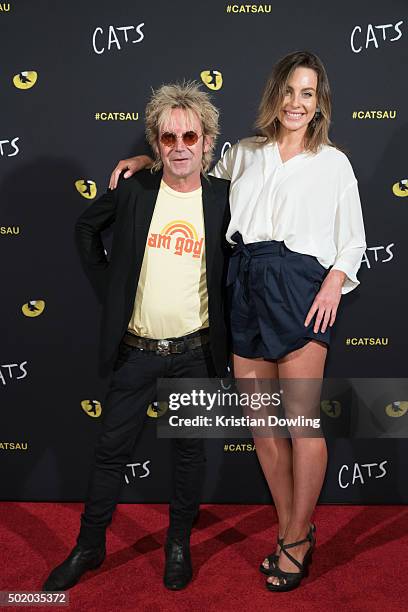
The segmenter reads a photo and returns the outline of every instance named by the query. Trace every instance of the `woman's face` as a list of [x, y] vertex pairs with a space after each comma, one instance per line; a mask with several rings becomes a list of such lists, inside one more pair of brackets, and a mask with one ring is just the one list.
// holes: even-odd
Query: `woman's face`
[[316, 73], [313, 69], [304, 67], [297, 67], [289, 79], [281, 108], [278, 116], [281, 126], [292, 132], [300, 130], [305, 132], [309, 123], [314, 117], [317, 106], [317, 86], [318, 78]]

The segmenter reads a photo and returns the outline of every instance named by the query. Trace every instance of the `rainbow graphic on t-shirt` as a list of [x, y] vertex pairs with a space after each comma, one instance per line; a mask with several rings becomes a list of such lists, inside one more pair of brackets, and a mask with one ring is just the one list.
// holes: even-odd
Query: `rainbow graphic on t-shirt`
[[181, 256], [184, 254], [192, 254], [192, 258], [199, 258], [202, 253], [204, 238], [199, 239], [196, 229], [191, 223], [181, 220], [174, 220], [169, 223], [161, 230], [160, 234], [150, 233], [147, 245], [154, 248], [163, 248], [167, 250], [173, 247], [175, 255]]
[[165, 226], [161, 232], [161, 234], [169, 235], [173, 235], [178, 233], [183, 235], [187, 238], [192, 238], [190, 239], [198, 240], [198, 236], [196, 231], [194, 227], [191, 223], [184, 221], [180, 220], [176, 220], [169, 223]]

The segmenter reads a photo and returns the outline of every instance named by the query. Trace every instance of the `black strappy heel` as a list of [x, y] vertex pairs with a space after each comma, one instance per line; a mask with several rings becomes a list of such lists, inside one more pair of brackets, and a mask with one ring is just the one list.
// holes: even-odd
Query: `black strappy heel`
[[[286, 572], [281, 570], [277, 564], [270, 575], [278, 578], [280, 584], [274, 584], [267, 581], [266, 584], [268, 590], [278, 592], [289, 591], [298, 587], [301, 583], [302, 579], [308, 575], [309, 564], [311, 563], [312, 555], [315, 545], [316, 540], [314, 534], [317, 528], [312, 529], [311, 527], [305, 539], [293, 543], [285, 544], [280, 544], [281, 553], [284, 553], [287, 557], [295, 566], [299, 568], [299, 572]], [[305, 555], [302, 564], [290, 554], [287, 549], [298, 546], [309, 541], [310, 546]]]
[[[264, 561], [260, 563], [259, 569], [262, 573], [268, 576], [272, 575], [271, 574], [274, 570], [278, 563], [279, 557], [279, 555], [275, 553], [271, 553], [271, 554], [266, 557], [265, 557]], [[283, 543], [284, 539], [278, 537], [277, 540], [278, 545], [281, 546]], [[267, 569], [263, 564], [265, 560], [268, 560], [269, 565]]]
[[[268, 576], [272, 575], [275, 568], [278, 564], [279, 558], [279, 554], [272, 553], [266, 557], [259, 567], [260, 572]], [[313, 533], [317, 532], [316, 531], [316, 526], [312, 523], [309, 530]], [[282, 543], [283, 545], [284, 538], [279, 538], [278, 536], [277, 542], [280, 547]], [[263, 564], [266, 559], [270, 563], [267, 569]]]

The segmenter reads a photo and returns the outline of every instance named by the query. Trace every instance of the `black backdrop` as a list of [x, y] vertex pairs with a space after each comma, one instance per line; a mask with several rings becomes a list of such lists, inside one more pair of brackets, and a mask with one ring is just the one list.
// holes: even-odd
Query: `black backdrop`
[[[340, 5], [318, 0], [295, 4], [280, 0], [267, 4], [227, 4], [219, 0], [196, 3], [185, 0], [145, 2], [126, 0], [119, 3], [91, 0], [86, 3], [44, 0], [0, 2], [1, 53], [0, 212], [1, 283], [0, 428], [1, 499], [8, 500], [82, 500], [99, 424], [97, 403], [81, 407], [85, 399], [103, 402], [107, 382], [96, 370], [100, 310], [81, 270], [73, 241], [73, 222], [91, 201], [80, 195], [83, 191], [100, 195], [117, 160], [145, 150], [142, 114], [152, 86], [185, 78], [209, 81], [222, 86], [212, 92], [215, 104], [221, 109], [221, 133], [217, 156], [225, 144], [250, 135], [263, 85], [274, 62], [288, 52], [305, 48], [318, 54], [326, 65], [333, 92], [332, 139], [346, 149], [358, 177], [369, 245], [360, 272], [361, 287], [343, 299], [326, 370], [331, 377], [406, 377], [407, 204], [404, 179], [408, 176], [406, 152], [408, 132], [406, 118], [408, 17], [406, 0], [361, 0]], [[330, 462], [321, 502], [399, 503], [408, 501], [404, 475], [408, 466], [408, 442], [403, 439], [336, 440], [330, 443]], [[209, 440], [205, 500], [216, 502], [266, 502], [269, 496], [250, 440]], [[134, 464], [127, 466], [122, 501], [166, 501], [169, 488], [168, 440], [156, 440], [155, 418], [149, 418], [143, 436], [135, 445]], [[405, 404], [399, 404], [400, 419], [408, 419]]]

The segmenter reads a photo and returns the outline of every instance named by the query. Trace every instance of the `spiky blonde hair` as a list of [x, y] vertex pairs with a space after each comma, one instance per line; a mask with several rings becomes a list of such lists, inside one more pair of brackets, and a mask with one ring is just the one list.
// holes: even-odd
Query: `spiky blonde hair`
[[211, 164], [219, 130], [219, 111], [212, 103], [209, 95], [200, 89], [200, 85], [195, 81], [185, 81], [181, 83], [166, 84], [157, 89], [152, 91], [152, 95], [146, 107], [145, 116], [145, 125], [146, 137], [155, 155], [155, 160], [151, 170], [155, 172], [162, 168], [163, 164], [159, 154], [158, 141], [160, 129], [167, 121], [172, 110], [178, 108], [186, 111], [188, 121], [192, 122], [193, 114], [197, 116], [202, 126], [203, 142], [206, 136], [209, 140], [209, 148], [207, 152], [203, 152], [202, 167], [202, 172], [205, 176]]

